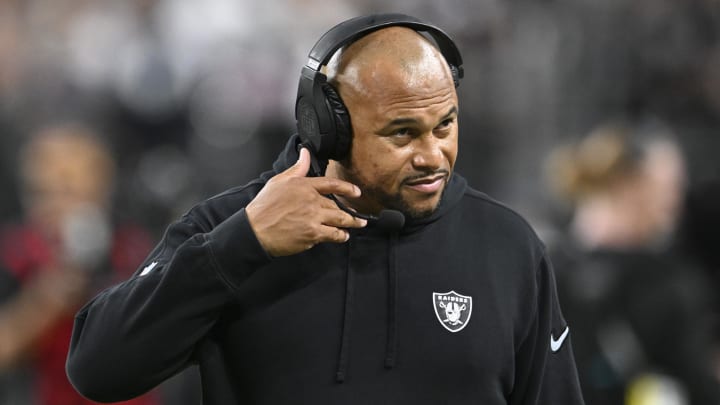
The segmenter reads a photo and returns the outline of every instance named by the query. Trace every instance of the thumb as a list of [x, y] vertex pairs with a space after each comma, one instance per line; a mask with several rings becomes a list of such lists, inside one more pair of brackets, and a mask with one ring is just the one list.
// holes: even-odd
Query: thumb
[[300, 150], [298, 159], [295, 164], [287, 169], [283, 172], [283, 176], [292, 177], [306, 177], [310, 167], [311, 160], [309, 152], [304, 146]]

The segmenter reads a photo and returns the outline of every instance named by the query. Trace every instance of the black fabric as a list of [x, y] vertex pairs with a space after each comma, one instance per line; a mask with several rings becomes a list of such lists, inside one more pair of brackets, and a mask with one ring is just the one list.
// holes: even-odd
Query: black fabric
[[396, 361], [396, 356], [398, 336], [397, 337], [398, 321], [398, 305], [397, 300], [398, 288], [398, 279], [395, 249], [397, 242], [397, 234], [391, 233], [389, 241], [388, 268], [388, 288], [387, 327], [387, 341], [385, 363], [385, 368], [394, 368]]
[[[170, 227], [160, 243], [134, 277], [98, 295], [78, 313], [67, 364], [69, 379], [81, 393], [97, 401], [122, 401], [146, 391], [189, 365], [197, 362], [203, 379], [204, 404], [356, 404], [379, 403], [406, 404], [582, 404], [569, 338], [556, 353], [550, 350], [550, 335], [566, 328], [557, 298], [552, 270], [543, 246], [527, 223], [509, 208], [468, 187], [461, 175], [453, 174], [437, 211], [427, 218], [411, 219], [393, 236], [371, 225], [352, 231], [349, 244], [323, 244], [291, 257], [269, 258], [253, 235], [243, 208], [258, 193], [267, 179], [296, 162], [298, 140], [293, 137], [274, 165], [274, 172], [262, 174], [259, 179], [198, 204]], [[469, 297], [462, 330], [450, 331], [436, 307], [434, 293]], [[157, 261], [151, 272], [141, 276], [142, 268]]]
[[587, 402], [599, 405], [622, 403], [634, 381], [646, 375], [663, 375], [674, 379], [684, 390], [692, 404], [720, 403], [720, 390], [711, 367], [709, 321], [710, 296], [701, 273], [681, 257], [668, 251], [603, 249], [585, 250], [570, 243], [563, 243], [563, 249], [553, 249], [553, 258], [557, 263], [558, 284], [568, 320], [573, 324], [578, 368]]
[[[349, 254], [346, 266], [346, 276], [344, 310], [340, 340], [340, 349], [338, 357], [338, 367], [336, 373], [336, 382], [344, 382], [346, 377], [348, 362], [350, 339], [352, 320], [352, 313], [355, 303], [353, 302], [354, 294], [354, 273], [350, 265]], [[352, 241], [348, 241], [348, 247], [352, 247]]]

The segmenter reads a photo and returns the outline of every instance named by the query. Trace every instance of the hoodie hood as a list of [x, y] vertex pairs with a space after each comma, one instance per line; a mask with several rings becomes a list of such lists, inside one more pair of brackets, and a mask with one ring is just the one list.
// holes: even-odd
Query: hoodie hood
[[[453, 172], [446, 187], [441, 201], [437, 208], [430, 216], [418, 219], [406, 218], [404, 227], [398, 232], [401, 234], [410, 233], [419, 229], [435, 221], [441, 217], [456, 205], [462, 197], [467, 187], [467, 183], [465, 179], [457, 173]], [[298, 135], [294, 134], [290, 138], [281, 152], [273, 164], [273, 168], [271, 172], [264, 173], [261, 177], [264, 182], [273, 176], [284, 171], [296, 163], [299, 156], [298, 148], [301, 142]], [[373, 228], [370, 224], [368, 228]]]

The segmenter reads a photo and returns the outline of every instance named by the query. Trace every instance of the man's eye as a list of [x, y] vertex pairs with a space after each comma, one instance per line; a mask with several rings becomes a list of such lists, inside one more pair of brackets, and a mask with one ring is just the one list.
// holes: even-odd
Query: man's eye
[[395, 136], [406, 136], [410, 135], [410, 129], [408, 128], [401, 128], [397, 130], [394, 133]]
[[454, 118], [448, 118], [440, 123], [438, 126], [438, 128], [444, 128], [449, 126], [454, 122]]

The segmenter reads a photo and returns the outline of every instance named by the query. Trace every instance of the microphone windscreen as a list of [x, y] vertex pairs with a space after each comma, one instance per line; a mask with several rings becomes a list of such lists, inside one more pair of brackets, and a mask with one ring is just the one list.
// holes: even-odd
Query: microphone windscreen
[[394, 210], [383, 210], [378, 214], [376, 226], [384, 231], [389, 232], [393, 232], [398, 231], [404, 227], [405, 221], [405, 217], [400, 211]]

